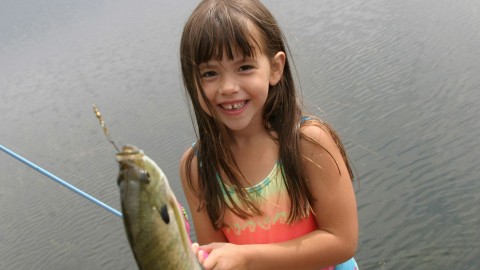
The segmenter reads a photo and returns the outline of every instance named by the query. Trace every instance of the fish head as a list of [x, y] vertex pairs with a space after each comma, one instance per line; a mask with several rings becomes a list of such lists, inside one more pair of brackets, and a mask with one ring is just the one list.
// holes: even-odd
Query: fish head
[[137, 216], [142, 215], [149, 215], [148, 211], [153, 209], [159, 213], [165, 223], [168, 224], [170, 220], [168, 212], [168, 195], [170, 188], [163, 172], [148, 156], [144, 155], [143, 151], [133, 146], [123, 146], [121, 151], [116, 156], [120, 169], [117, 181], [120, 191], [122, 206], [122, 210], [124, 214]]

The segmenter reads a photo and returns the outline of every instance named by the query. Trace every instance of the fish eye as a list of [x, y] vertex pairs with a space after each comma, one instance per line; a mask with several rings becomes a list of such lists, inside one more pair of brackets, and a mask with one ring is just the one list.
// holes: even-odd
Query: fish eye
[[149, 175], [148, 171], [141, 171], [140, 174], [140, 180], [145, 183], [148, 184], [150, 183], [150, 173]]

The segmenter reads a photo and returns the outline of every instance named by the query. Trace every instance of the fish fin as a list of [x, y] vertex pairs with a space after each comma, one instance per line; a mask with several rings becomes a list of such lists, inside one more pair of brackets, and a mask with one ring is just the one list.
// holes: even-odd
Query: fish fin
[[170, 197], [169, 195], [169, 203], [174, 210], [174, 215], [177, 222], [177, 226], [179, 227], [179, 231], [184, 248], [185, 252], [191, 252], [191, 242], [188, 233], [186, 229], [186, 223], [185, 216], [181, 208], [183, 208], [178, 202], [175, 197], [172, 193]]

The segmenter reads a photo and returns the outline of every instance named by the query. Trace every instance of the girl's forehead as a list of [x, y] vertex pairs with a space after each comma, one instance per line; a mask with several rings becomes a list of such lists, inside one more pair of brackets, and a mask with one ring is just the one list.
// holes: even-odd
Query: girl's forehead
[[256, 56], [265, 52], [266, 45], [263, 37], [260, 33], [259, 29], [250, 22], [247, 27], [248, 31], [247, 33], [237, 34], [242, 36], [234, 36], [230, 35], [228, 36], [218, 37], [214, 40], [205, 46], [199, 45], [199, 48], [203, 47], [204, 51], [203, 53], [203, 57], [197, 58], [199, 64], [213, 61], [232, 60], [252, 58], [256, 58]]
[[216, 44], [216, 46], [211, 46], [209, 55], [201, 61], [199, 62], [203, 63], [213, 61], [220, 61], [233, 60], [253, 58], [257, 58], [257, 56], [266, 52], [265, 48], [266, 46], [263, 41], [263, 38], [258, 34], [254, 34], [259, 31], [253, 31], [252, 34], [245, 38], [246, 42], [240, 42], [236, 40], [226, 41], [221, 42], [221, 44]]

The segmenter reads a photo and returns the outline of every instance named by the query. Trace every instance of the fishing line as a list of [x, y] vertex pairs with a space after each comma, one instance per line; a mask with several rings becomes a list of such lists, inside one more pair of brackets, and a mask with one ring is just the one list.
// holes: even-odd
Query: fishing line
[[77, 188], [71, 184], [65, 181], [44, 169], [28, 160], [0, 144], [0, 149], [14, 158], [32, 168], [51, 179], [67, 188], [76, 193], [87, 199], [110, 212], [122, 218], [122, 213], [92, 196], [85, 192]]

